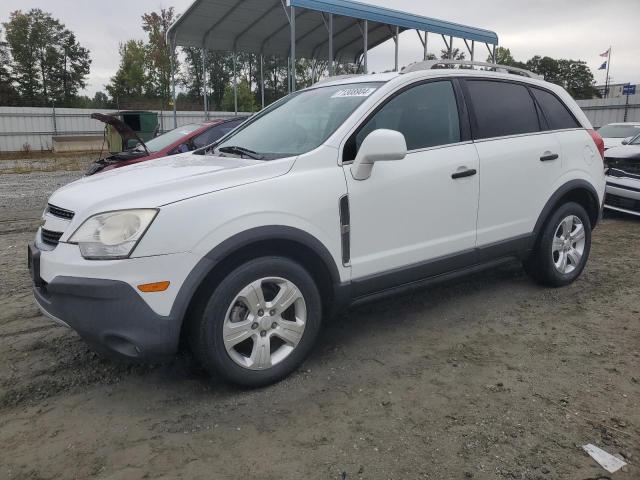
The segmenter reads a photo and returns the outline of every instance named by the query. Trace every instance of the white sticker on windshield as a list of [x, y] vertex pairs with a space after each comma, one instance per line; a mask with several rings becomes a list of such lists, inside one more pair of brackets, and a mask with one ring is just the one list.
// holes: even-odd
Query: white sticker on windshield
[[350, 88], [349, 89], [345, 89], [338, 91], [330, 98], [360, 97], [367, 97], [377, 90], [376, 88]]

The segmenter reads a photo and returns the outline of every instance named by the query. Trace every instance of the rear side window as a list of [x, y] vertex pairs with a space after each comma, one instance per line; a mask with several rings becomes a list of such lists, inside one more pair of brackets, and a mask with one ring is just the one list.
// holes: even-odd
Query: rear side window
[[496, 81], [486, 81], [468, 80], [467, 84], [474, 110], [477, 123], [474, 134], [476, 139], [490, 138], [529, 133], [540, 131], [539, 120], [534, 102], [527, 88], [519, 84]]
[[[357, 152], [365, 138], [373, 131], [379, 129], [388, 129], [400, 132], [405, 136], [408, 150], [414, 150], [460, 142], [461, 137], [459, 119], [456, 98], [452, 84], [448, 81], [438, 81], [423, 84], [413, 87], [397, 95], [387, 102], [357, 133], [355, 137], [355, 151]], [[348, 149], [355, 158], [354, 148]]]
[[535, 88], [532, 88], [533, 93], [544, 114], [550, 130], [577, 128], [581, 128], [576, 120], [564, 104], [554, 95], [546, 91]]

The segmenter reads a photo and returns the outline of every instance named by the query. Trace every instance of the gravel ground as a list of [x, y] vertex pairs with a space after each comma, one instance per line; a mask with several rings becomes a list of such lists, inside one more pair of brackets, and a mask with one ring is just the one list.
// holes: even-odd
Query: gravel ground
[[[164, 366], [132, 365], [105, 360], [92, 353], [74, 333], [52, 324], [40, 315], [31, 296], [25, 264], [25, 245], [32, 237], [49, 193], [81, 173], [0, 175], [0, 361], [4, 368], [0, 370], [0, 479], [88, 478], [291, 479], [639, 479], [640, 471], [640, 221], [625, 216], [610, 217], [596, 230], [590, 263], [581, 279], [567, 288], [552, 290], [533, 285], [516, 263], [454, 283], [350, 310], [324, 328], [319, 344], [301, 370], [277, 385], [259, 390], [240, 390], [206, 377], [183, 356]], [[626, 469], [611, 476], [581, 451], [581, 444], [592, 443], [628, 460]]]

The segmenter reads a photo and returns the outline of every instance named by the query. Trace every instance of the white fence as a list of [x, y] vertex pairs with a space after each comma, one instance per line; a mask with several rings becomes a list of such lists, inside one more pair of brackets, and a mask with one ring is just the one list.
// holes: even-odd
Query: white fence
[[[107, 110], [34, 107], [0, 107], [0, 152], [29, 150], [51, 150], [53, 146], [52, 136], [75, 135], [102, 135], [104, 130], [104, 124], [90, 118], [91, 113], [113, 113], [114, 110]], [[178, 126], [204, 121], [204, 113], [199, 111], [180, 111], [176, 113]], [[158, 112], [158, 118], [161, 133], [174, 127], [173, 111]], [[233, 117], [235, 113], [225, 112], [209, 112], [209, 119]]]
[[[88, 109], [25, 107], [0, 107], [0, 152], [29, 150], [51, 150], [53, 146], [52, 137], [60, 135], [101, 135], [104, 130], [104, 124], [90, 118], [91, 112], [110, 113], [114, 110], [94, 110]], [[610, 123], [628, 121], [640, 121], [640, 94], [628, 98], [620, 98], [585, 100], [577, 101], [595, 128]], [[204, 121], [204, 113], [199, 111], [181, 111], [177, 113], [178, 126]], [[172, 111], [158, 111], [161, 132], [172, 129], [174, 124]], [[227, 118], [235, 115], [229, 112], [209, 112], [209, 118]]]
[[581, 100], [577, 102], [591, 122], [594, 127], [598, 128], [609, 123], [628, 122], [640, 122], [640, 94], [627, 97], [603, 99]]

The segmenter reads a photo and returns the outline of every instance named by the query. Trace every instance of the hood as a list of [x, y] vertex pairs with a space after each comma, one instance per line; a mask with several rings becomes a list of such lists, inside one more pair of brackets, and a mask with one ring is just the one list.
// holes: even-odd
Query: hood
[[622, 146], [622, 142], [625, 138], [613, 138], [609, 137], [607, 138], [603, 138], [605, 147], [605, 149], [607, 149], [615, 147]]
[[130, 208], [154, 208], [216, 191], [272, 178], [283, 175], [289, 171], [295, 162], [295, 157], [269, 161], [199, 155], [186, 153], [149, 161], [104, 172], [99, 175], [85, 177], [69, 184], [54, 192], [49, 201], [53, 205], [76, 212], [75, 218], [82, 220], [93, 214], [106, 211]]
[[607, 150], [605, 154], [605, 158], [620, 159], [638, 159], [640, 162], [640, 145], [623, 145], [625, 146], [614, 147]]
[[147, 155], [151, 155], [144, 141], [127, 125], [123, 121], [112, 115], [109, 115], [98, 113], [91, 114], [91, 118], [112, 126], [122, 138], [122, 146], [127, 145], [127, 141], [130, 139], [134, 139], [138, 141], [145, 150]]

